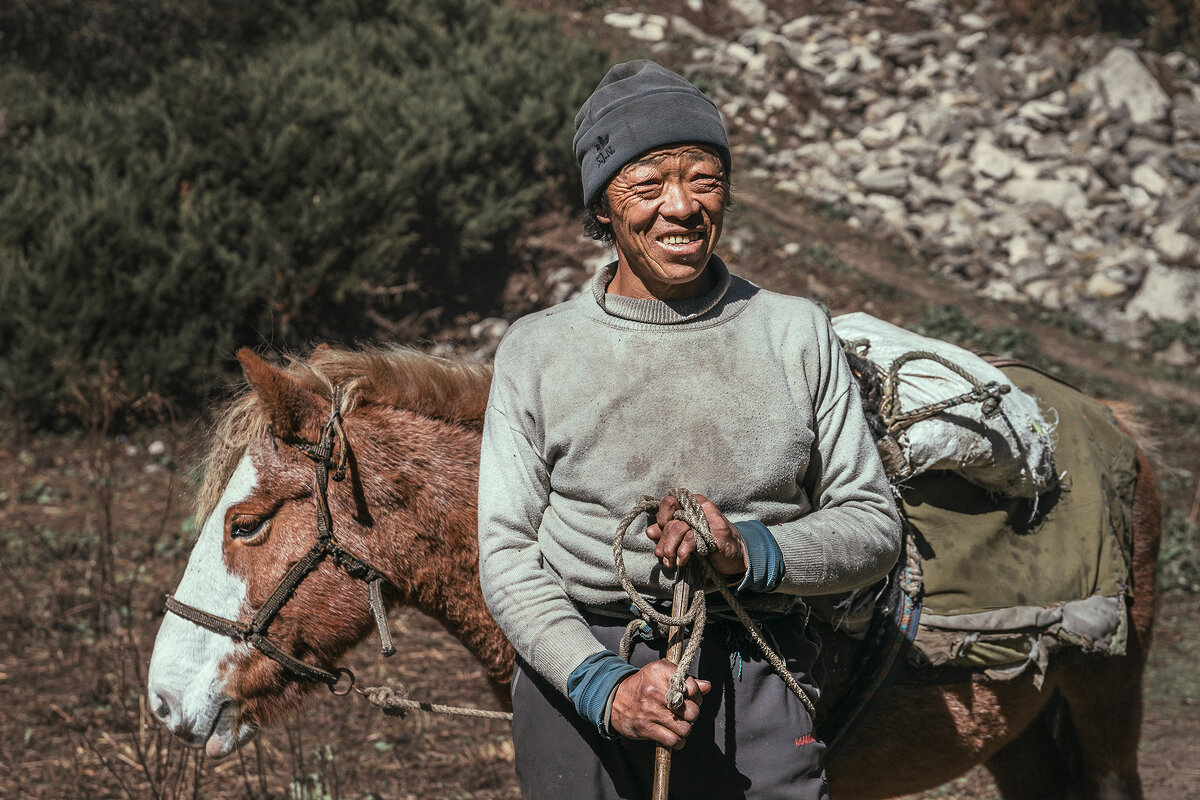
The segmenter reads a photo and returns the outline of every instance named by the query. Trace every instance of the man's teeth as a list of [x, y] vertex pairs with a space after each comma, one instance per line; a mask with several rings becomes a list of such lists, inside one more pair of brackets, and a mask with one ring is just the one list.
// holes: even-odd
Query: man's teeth
[[690, 243], [699, 239], [699, 234], [673, 234], [663, 237], [661, 241], [667, 245], [680, 245]]

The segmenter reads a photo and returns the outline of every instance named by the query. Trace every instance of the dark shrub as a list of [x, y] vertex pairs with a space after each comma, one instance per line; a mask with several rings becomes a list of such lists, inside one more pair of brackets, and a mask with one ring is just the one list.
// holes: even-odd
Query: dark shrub
[[15, 69], [0, 78], [0, 97], [22, 97], [5, 110], [5, 143], [0, 148], [0, 387], [30, 420], [48, 424], [64, 396], [63, 375], [114, 363], [130, 392], [153, 391], [190, 402], [212, 386], [212, 366], [241, 344], [302, 345], [306, 340], [371, 338], [386, 334], [390, 321], [436, 308], [490, 303], [510, 268], [508, 250], [518, 225], [556, 201], [574, 167], [569, 145], [572, 114], [604, 68], [596, 52], [563, 39], [556, 25], [484, 0], [411, 0], [388, 4], [322, 3], [291, 19], [242, 57], [186, 58], [173, 62], [138, 90], [88, 89], [73, 95], [50, 91], [44, 75]]

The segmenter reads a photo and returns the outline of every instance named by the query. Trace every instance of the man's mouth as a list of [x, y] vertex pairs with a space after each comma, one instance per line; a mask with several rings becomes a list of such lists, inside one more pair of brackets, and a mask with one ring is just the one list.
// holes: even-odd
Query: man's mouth
[[659, 241], [663, 244], [669, 246], [677, 246], [689, 244], [699, 241], [703, 238], [703, 233], [699, 231], [668, 234], [659, 238]]

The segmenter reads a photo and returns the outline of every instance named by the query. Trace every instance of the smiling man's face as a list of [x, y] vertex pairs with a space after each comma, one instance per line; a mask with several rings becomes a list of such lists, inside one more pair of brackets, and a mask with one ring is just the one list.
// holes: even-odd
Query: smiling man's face
[[652, 150], [625, 165], [606, 188], [610, 214], [597, 214], [598, 220], [612, 225], [618, 252], [618, 271], [608, 289], [610, 293], [643, 298], [674, 299], [703, 295], [711, 285], [703, 273], [720, 237], [726, 201], [726, 187], [721, 159], [714, 149], [697, 145], [684, 145]]

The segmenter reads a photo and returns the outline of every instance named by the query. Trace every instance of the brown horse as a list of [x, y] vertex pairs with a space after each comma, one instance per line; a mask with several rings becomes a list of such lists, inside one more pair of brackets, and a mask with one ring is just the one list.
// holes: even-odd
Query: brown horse
[[[316, 683], [338, 681], [337, 659], [372, 630], [372, 612], [362, 580], [386, 579], [389, 602], [410, 604], [442, 621], [477, 657], [500, 688], [511, 678], [513, 653], [480, 596], [477, 564], [476, 489], [481, 425], [491, 370], [407, 351], [341, 351], [321, 347], [308, 360], [277, 369], [246, 350], [238, 354], [250, 387], [221, 417], [199, 502], [206, 520], [154, 648], [149, 677], [150, 708], [182, 740], [217, 757], [228, 754], [265, 725], [296, 709]], [[1146, 457], [1139, 451], [1130, 596], [1131, 628], [1126, 656], [1061, 658], [1051, 666], [1040, 690], [1026, 677], [1001, 682], [959, 672], [955, 682], [929, 681], [930, 669], [905, 666], [829, 766], [830, 791], [837, 798], [885, 798], [938, 786], [983, 762], [1005, 797], [1141, 798], [1137, 759], [1142, 707], [1141, 685], [1155, 608], [1155, 571], [1162, 509]], [[318, 531], [317, 512], [325, 496], [312, 462], [334, 462], [326, 501], [336, 540]], [[825, 639], [832, 665], [858, 645], [848, 637], [831, 632]], [[336, 387], [346, 387], [340, 419], [330, 413]], [[286, 575], [298, 582], [286, 601], [276, 590]], [[278, 661], [263, 652], [282, 651]]]

